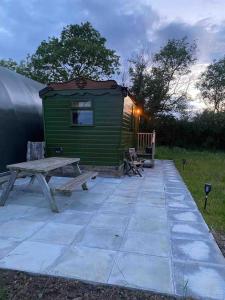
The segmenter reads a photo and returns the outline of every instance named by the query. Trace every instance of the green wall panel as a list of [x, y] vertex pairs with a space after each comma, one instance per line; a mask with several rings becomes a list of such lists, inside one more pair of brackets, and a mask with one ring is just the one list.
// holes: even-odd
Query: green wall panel
[[[81, 157], [81, 164], [102, 165], [111, 165], [118, 166], [121, 162], [121, 122], [123, 111], [123, 98], [121, 92], [117, 90], [103, 90], [93, 91], [89, 90], [88, 93], [81, 89], [80, 93], [76, 91], [63, 91], [57, 92], [57, 95], [51, 92], [46, 95], [43, 100], [45, 131], [46, 148], [48, 156], [56, 156], [55, 148], [62, 147], [64, 152], [60, 156]], [[71, 126], [71, 101], [91, 100], [94, 113], [94, 126]]]

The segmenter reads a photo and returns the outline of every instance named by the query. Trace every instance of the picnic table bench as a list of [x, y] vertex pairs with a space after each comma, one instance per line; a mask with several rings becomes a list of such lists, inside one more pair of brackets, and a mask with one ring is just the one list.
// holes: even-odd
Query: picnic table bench
[[[89, 179], [97, 177], [97, 172], [86, 172], [82, 173], [79, 167], [79, 163], [80, 159], [77, 158], [52, 157], [48, 158], [9, 165], [6, 167], [10, 170], [10, 175], [7, 182], [4, 187], [0, 200], [0, 206], [4, 206], [10, 192], [13, 188], [15, 181], [18, 177], [25, 176], [31, 177], [31, 184], [36, 178], [43, 192], [45, 197], [49, 202], [51, 208], [53, 212], [59, 212], [57, 205], [55, 201], [54, 194], [57, 191], [63, 192], [69, 194], [79, 186], [82, 186], [83, 190], [87, 190], [88, 188], [86, 183]], [[50, 188], [48, 184], [51, 177], [51, 172], [59, 168], [65, 167], [69, 165], [73, 166], [74, 173], [74, 177], [64, 184], [54, 189]]]
[[0, 185], [8, 181], [9, 178], [11, 173], [9, 172], [2, 172], [4, 173], [0, 173]]

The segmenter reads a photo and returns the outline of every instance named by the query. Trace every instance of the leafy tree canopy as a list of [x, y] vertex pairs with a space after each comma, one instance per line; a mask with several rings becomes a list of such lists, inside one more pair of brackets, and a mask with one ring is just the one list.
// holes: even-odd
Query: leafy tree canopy
[[138, 55], [132, 59], [129, 60], [130, 64], [129, 73], [132, 85], [131, 87], [131, 91], [136, 97], [139, 103], [143, 108], [144, 106], [146, 95], [146, 83], [148, 64], [148, 58], [146, 58], [146, 56], [144, 52], [143, 52]]
[[221, 59], [216, 61], [215, 61], [207, 67], [207, 69], [202, 73], [198, 82], [197, 85], [201, 93], [202, 97], [205, 102], [213, 107], [214, 112], [218, 112], [223, 111], [225, 110], [225, 57]]
[[2, 65], [5, 64], [5, 66], [31, 78], [44, 83], [67, 81], [79, 77], [84, 77], [94, 79], [100, 79], [105, 77], [109, 77], [119, 71], [119, 56], [116, 55], [115, 51], [111, 50], [106, 47], [106, 39], [100, 35], [98, 31], [94, 29], [90, 23], [87, 22], [80, 25], [69, 25], [63, 28], [59, 38], [55, 37], [51, 37], [47, 40], [42, 41], [34, 54], [28, 55], [26, 59], [18, 64], [11, 60], [2, 61]]
[[7, 68], [10, 70], [14, 71], [18, 73], [26, 76], [32, 78], [32, 76], [28, 74], [29, 69], [27, 65], [26, 61], [23, 60], [19, 63], [18, 63], [14, 60], [10, 58], [8, 59], [1, 59], [0, 62], [0, 66]]
[[136, 58], [136, 60], [132, 60], [131, 63], [130, 73], [132, 85], [131, 89], [136, 96], [144, 106], [146, 111], [149, 112], [152, 117], [155, 117], [162, 114], [166, 114], [174, 112], [184, 112], [187, 105], [188, 94], [187, 91], [189, 86], [180, 79], [190, 71], [190, 67], [196, 60], [195, 56], [196, 46], [195, 42], [189, 43], [186, 38], [184, 38], [179, 40], [175, 39], [168, 40], [167, 44], [161, 48], [159, 52], [153, 55], [153, 59], [151, 60], [147, 57], [143, 55]]

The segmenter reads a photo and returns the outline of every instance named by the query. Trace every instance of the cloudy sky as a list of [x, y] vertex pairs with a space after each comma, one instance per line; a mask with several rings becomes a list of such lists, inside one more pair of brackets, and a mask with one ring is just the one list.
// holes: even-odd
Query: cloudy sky
[[116, 50], [124, 61], [140, 48], [149, 47], [152, 52], [156, 51], [167, 39], [172, 37], [179, 38], [186, 36], [191, 40], [196, 40], [198, 45], [198, 64], [195, 68], [195, 72], [199, 72], [208, 63], [214, 59], [222, 57], [225, 52], [225, 0], [107, 0], [0, 0], [0, 58], [12, 58], [16, 60], [22, 59], [29, 53], [33, 53], [41, 41], [53, 35], [58, 35], [64, 26], [68, 24], [90, 21], [96, 29], [100, 31], [102, 35], [106, 37], [108, 42], [108, 46]]

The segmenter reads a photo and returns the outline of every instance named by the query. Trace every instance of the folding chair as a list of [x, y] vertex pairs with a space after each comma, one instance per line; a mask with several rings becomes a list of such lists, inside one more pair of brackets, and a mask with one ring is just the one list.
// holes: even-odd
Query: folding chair
[[45, 154], [45, 142], [34, 142], [28, 141], [27, 146], [27, 156], [26, 154], [27, 161], [30, 161], [34, 160], [43, 159]]
[[135, 148], [129, 148], [129, 152], [130, 160], [132, 161], [133, 165], [135, 165], [143, 171], [144, 171], [143, 164], [144, 166], [144, 160], [139, 159], [136, 152]]
[[[29, 161], [43, 159], [45, 155], [45, 142], [34, 142], [28, 141], [27, 146], [27, 156], [26, 154], [27, 161]], [[31, 176], [30, 182], [29, 185], [33, 184], [34, 180], [35, 180], [35, 176]], [[48, 182], [50, 179], [50, 177], [46, 176]]]
[[143, 167], [142, 166], [141, 163], [135, 162], [130, 158], [130, 154], [129, 151], [127, 152], [125, 152], [126, 159], [125, 157], [124, 162], [124, 175], [126, 175], [131, 176], [132, 174], [135, 175], [139, 175], [141, 178], [142, 176], [140, 172], [139, 169]]
[[[27, 161], [30, 161], [44, 158], [45, 150], [45, 142], [32, 142], [28, 141], [27, 146], [27, 150], [26, 157]], [[5, 173], [0, 173], [0, 187], [6, 183], [9, 180], [10, 176], [10, 172], [3, 172]], [[34, 182], [34, 176], [31, 176], [30, 184]], [[27, 176], [25, 176], [21, 173], [19, 176], [19, 178], [24, 178]]]

